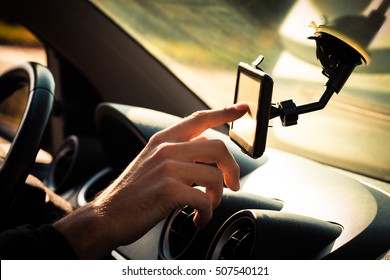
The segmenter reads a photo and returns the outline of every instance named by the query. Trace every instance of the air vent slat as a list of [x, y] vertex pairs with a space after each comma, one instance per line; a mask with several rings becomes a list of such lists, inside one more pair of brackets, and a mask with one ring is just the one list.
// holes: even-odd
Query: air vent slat
[[254, 227], [245, 227], [237, 230], [232, 234], [223, 246], [220, 253], [219, 259], [227, 260], [230, 259], [247, 259], [250, 254], [251, 250], [253, 246], [254, 238]]
[[169, 252], [170, 258], [176, 258], [185, 251], [188, 246], [190, 245], [198, 230], [194, 224], [193, 219], [195, 214], [193, 209], [187, 206], [180, 210], [175, 214], [169, 227], [168, 234], [166, 237], [168, 250]]
[[232, 216], [219, 230], [210, 246], [207, 258], [209, 259], [232, 260], [242, 260], [251, 259], [256, 239], [256, 226], [254, 222], [250, 217], [240, 216]]
[[66, 189], [68, 181], [70, 175], [75, 162], [77, 156], [78, 144], [78, 138], [74, 136], [69, 136], [71, 137], [66, 138], [59, 149], [54, 157], [48, 176], [47, 185], [55, 191], [59, 193]]

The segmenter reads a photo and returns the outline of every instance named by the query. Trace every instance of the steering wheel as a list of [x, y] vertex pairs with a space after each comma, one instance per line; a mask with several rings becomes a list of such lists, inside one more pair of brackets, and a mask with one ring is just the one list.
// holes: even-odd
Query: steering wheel
[[15, 92], [15, 90], [27, 85], [29, 91], [27, 104], [20, 123], [12, 142], [9, 150], [0, 168], [0, 209], [5, 209], [11, 206], [34, 163], [45, 128], [49, 120], [53, 105], [54, 97], [54, 79], [49, 69], [37, 63], [29, 62], [17, 66], [6, 71], [0, 77], [0, 100], [2, 100]]

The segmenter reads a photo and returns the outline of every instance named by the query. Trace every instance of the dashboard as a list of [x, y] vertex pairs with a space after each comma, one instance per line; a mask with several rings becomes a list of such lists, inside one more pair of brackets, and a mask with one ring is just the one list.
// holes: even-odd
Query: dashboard
[[[117, 248], [112, 254], [114, 258], [123, 259], [295, 259], [379, 259], [390, 247], [390, 213], [389, 209], [390, 199], [388, 184], [381, 185], [353, 174], [294, 155], [269, 148], [261, 158], [253, 159], [247, 156], [223, 133], [211, 129], [205, 132], [207, 137], [220, 139], [224, 141], [240, 166], [241, 178], [241, 191], [235, 192], [225, 188], [220, 206], [215, 210], [212, 220], [205, 228], [197, 229], [192, 222], [193, 209], [186, 207], [174, 211], [137, 241], [129, 245]], [[74, 196], [74, 204], [78, 207], [88, 202], [112, 180], [141, 150], [154, 133], [180, 120], [179, 118], [165, 113], [143, 108], [111, 103], [101, 103], [96, 112], [96, 122], [103, 148], [109, 162], [106, 166], [93, 174], [78, 190]]]

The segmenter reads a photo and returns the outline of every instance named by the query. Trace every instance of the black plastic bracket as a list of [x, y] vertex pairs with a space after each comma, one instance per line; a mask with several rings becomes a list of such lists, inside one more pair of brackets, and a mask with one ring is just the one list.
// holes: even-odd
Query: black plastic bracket
[[290, 99], [290, 100], [283, 101], [279, 103], [278, 104], [279, 109], [283, 112], [282, 113], [280, 116], [283, 126], [289, 126], [297, 124], [298, 116], [297, 107], [294, 102]]

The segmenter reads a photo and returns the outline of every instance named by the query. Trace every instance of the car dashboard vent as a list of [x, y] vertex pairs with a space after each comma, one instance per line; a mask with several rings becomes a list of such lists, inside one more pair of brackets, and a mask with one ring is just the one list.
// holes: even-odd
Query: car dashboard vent
[[246, 217], [241, 217], [236, 220], [228, 226], [222, 231], [218, 232], [209, 251], [209, 258], [213, 259], [226, 260], [239, 260], [250, 259], [254, 246], [255, 242], [256, 230], [254, 222], [250, 218]]
[[296, 214], [270, 210], [246, 209], [238, 212], [230, 217], [219, 230], [215, 236], [212, 242], [207, 255], [207, 259], [233, 259], [237, 260], [248, 259], [318, 259], [324, 256], [332, 246], [332, 244], [342, 231], [342, 227], [338, 224]]
[[238, 229], [230, 236], [222, 247], [218, 259], [223, 260], [231, 260], [231, 259], [235, 260], [248, 259], [253, 248], [254, 243], [255, 231], [254, 227], [250, 226], [245, 226], [245, 227]]
[[59, 193], [61, 193], [66, 187], [69, 177], [74, 165], [77, 156], [79, 143], [78, 139], [74, 136], [70, 136], [64, 141], [55, 156], [48, 175], [47, 183], [50, 188]]
[[198, 230], [198, 228], [194, 225], [193, 220], [195, 213], [193, 209], [187, 206], [177, 210], [172, 214], [173, 216], [169, 223], [168, 223], [166, 232], [163, 238], [162, 247], [163, 254], [164, 258], [169, 259], [175, 259], [179, 257], [188, 247], [191, 243], [195, 236]]

